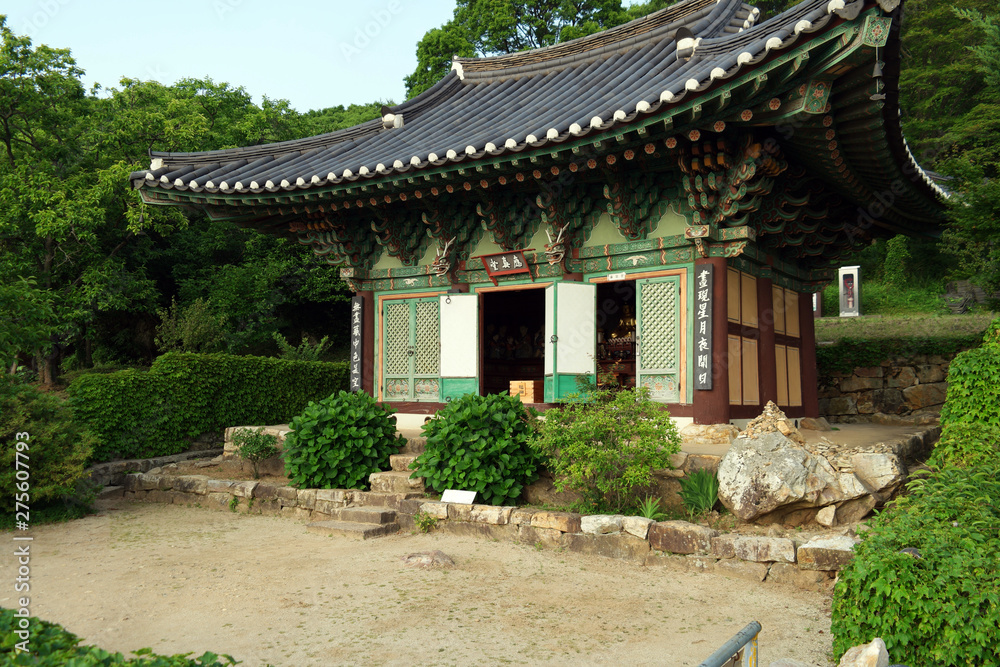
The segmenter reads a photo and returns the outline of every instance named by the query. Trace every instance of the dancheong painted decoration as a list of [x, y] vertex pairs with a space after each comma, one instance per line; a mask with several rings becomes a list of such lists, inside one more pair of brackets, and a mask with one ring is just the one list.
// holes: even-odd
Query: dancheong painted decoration
[[456, 58], [451, 72], [431, 89], [356, 127], [295, 141], [200, 153], [153, 153], [150, 168], [130, 174], [132, 184], [150, 204], [181, 206], [306, 244], [348, 282], [362, 307], [352, 384], [401, 409], [431, 411], [460, 394], [516, 391], [528, 402], [554, 403], [579, 390], [581, 381], [646, 387], [680, 419], [712, 424], [753, 416], [771, 399], [793, 417], [817, 415], [811, 295], [834, 278], [840, 258], [880, 236], [939, 234], [945, 195], [910, 154], [899, 127], [899, 30], [903, 3], [886, 0], [808, 0], [762, 23], [757, 8], [740, 0], [686, 0], [645, 17], [598, 34], [537, 50], [481, 59]]

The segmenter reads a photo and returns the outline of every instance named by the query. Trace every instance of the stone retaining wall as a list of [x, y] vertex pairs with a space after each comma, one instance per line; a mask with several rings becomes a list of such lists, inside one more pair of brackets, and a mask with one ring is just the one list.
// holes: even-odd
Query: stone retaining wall
[[444, 503], [406, 494], [386, 495], [354, 490], [300, 489], [252, 481], [239, 482], [213, 479], [200, 475], [175, 476], [137, 473], [125, 476], [123, 486], [107, 488], [102, 497], [191, 505], [289, 517], [301, 520], [320, 521], [333, 519], [334, 510], [346, 507], [388, 504], [399, 512], [397, 520], [404, 529], [414, 529], [414, 515], [421, 511], [438, 519], [435, 530], [457, 535], [501, 540], [621, 559], [648, 566], [672, 564], [699, 571], [713, 571], [758, 581], [772, 581], [814, 590], [829, 590], [837, 571], [851, 560], [856, 539], [848, 530], [815, 535], [803, 533], [792, 538], [725, 534], [707, 527], [682, 521], [657, 522], [640, 517], [577, 514], [512, 507]]
[[819, 377], [819, 412], [831, 422], [850, 423], [872, 422], [890, 424], [928, 423], [936, 419], [946, 398], [948, 368], [954, 356], [916, 355], [909, 357], [899, 357], [885, 361], [880, 366], [855, 368], [852, 373], [835, 373]]
[[93, 466], [85, 471], [94, 482], [102, 486], [121, 485], [126, 475], [135, 472], [146, 472], [155, 468], [196, 458], [214, 457], [222, 454], [224, 449], [216, 449], [190, 450], [180, 454], [146, 459], [131, 459], [98, 464]]

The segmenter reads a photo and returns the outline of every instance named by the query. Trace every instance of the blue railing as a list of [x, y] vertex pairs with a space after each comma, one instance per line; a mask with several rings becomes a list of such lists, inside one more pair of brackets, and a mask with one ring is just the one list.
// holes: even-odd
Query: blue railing
[[[749, 624], [699, 665], [699, 667], [725, 667], [738, 664], [743, 667], [757, 667], [757, 638], [762, 626], [759, 622], [755, 621]], [[735, 657], [742, 650], [742, 660], [737, 664]]]

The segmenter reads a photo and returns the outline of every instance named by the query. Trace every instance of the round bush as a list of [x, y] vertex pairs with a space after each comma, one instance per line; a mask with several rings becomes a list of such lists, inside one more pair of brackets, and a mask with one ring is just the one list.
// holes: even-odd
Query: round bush
[[311, 401], [302, 414], [294, 418], [289, 425], [292, 430], [285, 439], [284, 455], [286, 473], [295, 486], [302, 488], [326, 488], [359, 489], [367, 488], [368, 477], [372, 473], [388, 469], [390, 455], [396, 453], [405, 441], [396, 431], [396, 420], [390, 409], [378, 404], [371, 396], [363, 392], [351, 393], [343, 390], [317, 403]]
[[520, 495], [523, 488], [537, 478], [538, 462], [529, 444], [532, 435], [531, 416], [518, 398], [503, 394], [483, 396], [468, 394], [451, 402], [423, 427], [427, 448], [416, 460], [414, 477], [423, 477], [427, 488], [437, 493], [450, 489], [476, 491], [483, 503], [498, 505], [513, 503]]
[[[2, 513], [12, 518], [15, 513], [15, 500], [19, 497], [36, 512], [45, 506], [63, 503], [89, 505], [92, 491], [84, 481], [84, 466], [97, 440], [89, 431], [74, 420], [72, 411], [65, 401], [53, 394], [46, 393], [27, 385], [12, 385], [5, 387], [0, 386], [0, 494], [2, 498]], [[23, 472], [26, 468], [29, 480], [17, 479], [18, 468]], [[27, 443], [27, 447], [21, 446], [19, 455], [18, 441]]]

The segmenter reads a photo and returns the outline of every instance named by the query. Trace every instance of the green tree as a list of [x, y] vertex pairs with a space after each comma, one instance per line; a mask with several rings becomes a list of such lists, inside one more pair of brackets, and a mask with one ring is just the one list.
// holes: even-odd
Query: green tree
[[[588, 35], [623, 23], [635, 17], [621, 7], [621, 0], [458, 0], [453, 19], [441, 27], [428, 31], [417, 45], [418, 64], [414, 73], [405, 78], [407, 97], [412, 97], [429, 88], [446, 75], [450, 68], [452, 56], [464, 57], [501, 55], [550, 45]], [[660, 4], [654, 0], [649, 5]]]

